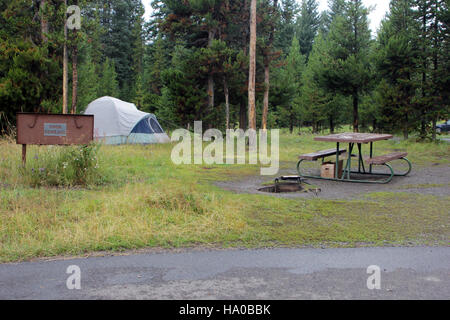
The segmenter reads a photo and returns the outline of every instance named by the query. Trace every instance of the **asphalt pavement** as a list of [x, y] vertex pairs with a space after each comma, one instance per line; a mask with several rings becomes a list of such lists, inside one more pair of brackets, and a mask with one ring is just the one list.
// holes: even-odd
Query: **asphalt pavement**
[[[450, 299], [450, 247], [387, 248], [316, 249], [213, 250], [188, 250], [177, 253], [169, 252], [31, 262], [0, 265], [0, 299], [162, 299], [166, 300], [181, 299], [313, 299]], [[380, 271], [379, 278], [377, 273], [378, 267]]]

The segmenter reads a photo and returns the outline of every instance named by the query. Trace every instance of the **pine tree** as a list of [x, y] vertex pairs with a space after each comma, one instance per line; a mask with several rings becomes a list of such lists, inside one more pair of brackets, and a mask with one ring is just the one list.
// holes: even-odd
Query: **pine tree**
[[168, 41], [163, 39], [160, 34], [155, 41], [150, 45], [147, 46], [147, 52], [144, 58], [144, 72], [142, 78], [144, 94], [143, 110], [149, 112], [157, 112], [160, 106], [160, 100], [164, 84], [162, 77], [162, 73], [168, 66], [170, 62], [169, 57], [170, 53], [166, 47]]
[[101, 78], [99, 82], [99, 96], [106, 96], [117, 97], [120, 91], [119, 88], [119, 83], [117, 79], [117, 75], [116, 71], [115, 62], [107, 57], [102, 66], [101, 73]]
[[418, 86], [416, 79], [418, 56], [417, 35], [419, 31], [414, 17], [413, 4], [413, 0], [392, 0], [390, 7], [390, 13], [387, 21], [383, 22], [382, 28], [379, 35], [379, 44], [377, 62], [378, 72], [382, 80], [378, 88], [379, 99], [381, 104], [384, 123], [390, 124], [390, 129], [393, 129], [400, 124], [403, 132], [404, 138], [407, 139], [411, 130], [411, 125], [414, 124], [414, 114], [416, 110], [415, 97]]
[[315, 40], [308, 63], [303, 75], [302, 80], [304, 84], [301, 89], [301, 100], [299, 100], [301, 108], [301, 114], [302, 120], [311, 123], [313, 129], [313, 133], [317, 133], [319, 131], [320, 123], [326, 120], [327, 116], [327, 105], [331, 98], [326, 88], [320, 80], [324, 73], [324, 64], [330, 59], [328, 49], [323, 35], [319, 33]]
[[168, 119], [184, 127], [188, 127], [194, 120], [210, 120], [211, 116], [204, 107], [204, 103], [206, 95], [202, 85], [202, 79], [198, 79], [198, 71], [200, 67], [196, 50], [188, 48], [182, 45], [176, 45], [170, 67], [162, 72], [162, 76], [164, 84], [162, 100], [166, 105], [162, 106], [165, 110], [159, 110], [166, 115]]
[[274, 52], [273, 47], [275, 29], [279, 19], [278, 10], [278, 0], [273, 0], [272, 4], [266, 3], [266, 8], [268, 18], [264, 25], [268, 29], [266, 33], [268, 34], [267, 38], [264, 44], [263, 52], [264, 68], [264, 91], [263, 106], [261, 126], [262, 130], [267, 130], [267, 121], [269, 110], [270, 79], [270, 71], [271, 63], [280, 56], [280, 52]]
[[345, 14], [346, 8], [346, 0], [328, 0], [329, 11], [328, 14], [330, 18], [330, 23], [332, 23], [337, 16], [341, 16]]
[[430, 80], [432, 85], [431, 94], [431, 99], [433, 106], [429, 113], [430, 113], [432, 121], [432, 140], [436, 142], [436, 127], [438, 119], [442, 118], [446, 119], [449, 115], [449, 100], [444, 98], [449, 96], [449, 60], [448, 43], [450, 36], [448, 26], [448, 0], [429, 0], [431, 16], [430, 14], [430, 27], [429, 31], [430, 43], [430, 56], [432, 64], [430, 71]]
[[143, 110], [145, 106], [145, 92], [144, 92], [142, 76], [141, 74], [137, 74], [136, 82], [134, 86], [134, 97], [132, 101], [136, 106], [139, 110]]
[[346, 0], [328, 0], [328, 5], [329, 9], [325, 11], [322, 12], [320, 16], [320, 26], [319, 28], [322, 33], [323, 37], [327, 35], [330, 29], [332, 23], [335, 19], [337, 16], [341, 16], [344, 15], [345, 8], [346, 4]]
[[83, 56], [83, 61], [80, 62], [79, 71], [78, 103], [78, 111], [83, 112], [88, 104], [93, 101], [99, 97], [99, 78], [98, 73], [96, 69], [96, 65], [93, 63], [91, 55], [92, 49], [89, 45], [88, 47], [81, 51], [81, 55]]
[[305, 67], [305, 57], [301, 53], [301, 48], [299, 42], [295, 36], [293, 37], [291, 48], [286, 60], [286, 65], [285, 70], [287, 83], [291, 86], [292, 97], [291, 98], [291, 102], [288, 106], [287, 110], [286, 115], [289, 120], [289, 129], [292, 134], [294, 127], [299, 119], [300, 109], [301, 104], [300, 99], [300, 91], [303, 84], [302, 82], [302, 78]]
[[143, 90], [142, 86], [144, 67], [144, 49], [145, 51], [144, 42], [144, 20], [143, 16], [145, 12], [144, 8], [141, 3], [135, 8], [136, 12], [136, 16], [133, 23], [132, 34], [133, 41], [132, 52], [132, 69], [133, 73], [132, 94], [134, 100], [140, 101], [140, 107], [143, 107]]
[[363, 5], [361, 0], [351, 0], [346, 4], [344, 14], [336, 17], [331, 25], [331, 28], [327, 38], [329, 44], [328, 48], [330, 56], [330, 60], [325, 62], [326, 63], [323, 75], [324, 85], [332, 92], [336, 92], [347, 96], [351, 96], [353, 101], [353, 125], [355, 133], [359, 131], [359, 108], [360, 96], [368, 87], [371, 77], [370, 66], [370, 62], [368, 58], [371, 39], [370, 32], [367, 21], [368, 11]]
[[14, 0], [0, 2], [0, 110], [8, 119], [13, 120], [16, 112], [22, 111], [31, 112], [58, 112], [59, 99], [61, 91], [60, 83], [61, 77], [60, 60], [58, 55], [59, 45], [57, 39], [60, 33], [54, 29], [60, 22], [57, 12], [62, 4], [58, 3], [53, 6], [45, 6], [45, 11], [41, 17], [45, 21], [44, 28], [39, 19], [41, 7], [35, 2], [31, 7], [29, 2]]
[[296, 0], [281, 0], [280, 18], [279, 23], [275, 37], [275, 47], [281, 50], [286, 56], [290, 49], [292, 42], [294, 36], [296, 31], [296, 19], [300, 9]]
[[133, 88], [137, 77], [136, 70], [137, 66], [140, 62], [139, 54], [142, 54], [142, 49], [138, 44], [142, 35], [141, 32], [142, 17], [144, 10], [141, 0], [95, 0], [99, 2], [100, 14], [100, 20], [103, 30], [101, 37], [101, 41], [103, 44], [103, 56], [114, 60], [116, 68], [118, 82], [120, 90], [119, 97], [125, 100], [131, 100], [133, 93], [131, 89]]
[[320, 23], [320, 17], [318, 11], [318, 4], [316, 0], [302, 0], [300, 15], [297, 21], [297, 37], [299, 41], [300, 45], [301, 53], [308, 58], [310, 52], [311, 52], [314, 39], [316, 37]]

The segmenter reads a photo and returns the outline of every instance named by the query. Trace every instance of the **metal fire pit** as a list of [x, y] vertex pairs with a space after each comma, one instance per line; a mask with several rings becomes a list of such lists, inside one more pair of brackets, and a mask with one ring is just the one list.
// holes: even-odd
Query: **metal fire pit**
[[274, 185], [268, 186], [258, 189], [258, 191], [270, 193], [288, 193], [299, 192], [304, 190], [302, 183], [305, 182], [304, 179], [299, 176], [283, 176], [276, 179]]

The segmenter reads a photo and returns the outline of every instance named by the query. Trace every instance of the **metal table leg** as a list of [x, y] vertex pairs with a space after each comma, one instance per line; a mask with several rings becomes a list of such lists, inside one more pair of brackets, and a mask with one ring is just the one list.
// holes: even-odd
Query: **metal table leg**
[[[358, 171], [358, 173], [366, 173], [365, 167], [364, 165], [364, 161], [362, 155], [362, 145], [360, 144], [358, 144], [359, 154]], [[361, 167], [362, 169], [364, 171], [361, 171]]]
[[338, 179], [339, 179], [339, 166], [338, 168], [339, 161], [340, 145], [338, 141], [337, 143], [337, 148], [336, 159], [335, 174], [335, 178]]

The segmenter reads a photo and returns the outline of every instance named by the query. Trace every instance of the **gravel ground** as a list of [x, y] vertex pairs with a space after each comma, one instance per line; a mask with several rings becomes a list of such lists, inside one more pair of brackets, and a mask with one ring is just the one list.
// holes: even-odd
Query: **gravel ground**
[[[341, 199], [347, 200], [354, 199], [359, 199], [372, 192], [403, 192], [441, 196], [445, 197], [450, 196], [450, 166], [446, 164], [430, 164], [429, 166], [413, 167], [413, 171], [406, 177], [396, 177], [388, 184], [371, 184], [349, 183], [312, 179], [308, 179], [307, 182], [314, 185], [322, 191], [317, 194], [310, 192], [305, 192], [274, 194], [257, 191], [265, 184], [276, 177], [258, 176], [252, 176], [237, 180], [216, 182], [215, 185], [227, 190], [233, 191], [237, 193], [243, 193], [272, 195], [276, 197], [291, 198], [319, 198], [336, 200]], [[289, 170], [281, 170], [277, 176], [298, 174], [294, 168]], [[315, 170], [307, 169], [312, 172]]]

